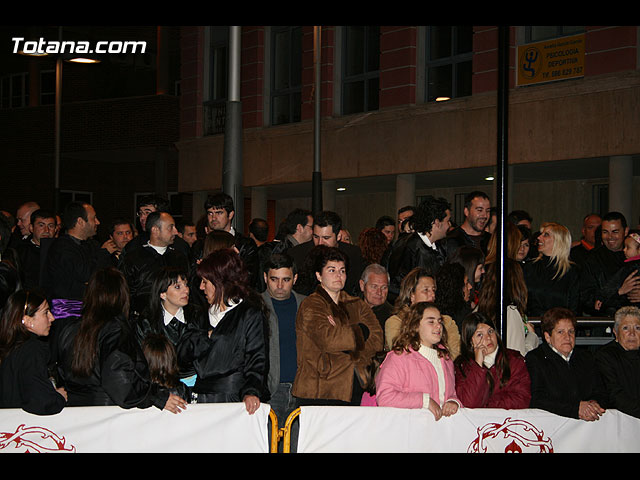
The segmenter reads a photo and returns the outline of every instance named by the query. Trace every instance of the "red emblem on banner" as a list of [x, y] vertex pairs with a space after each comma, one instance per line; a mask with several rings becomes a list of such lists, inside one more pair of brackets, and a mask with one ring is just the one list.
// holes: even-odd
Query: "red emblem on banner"
[[0, 450], [9, 451], [13, 453], [44, 453], [48, 452], [63, 453], [75, 453], [75, 446], [65, 446], [66, 442], [64, 438], [43, 427], [26, 427], [23, 423], [13, 433], [9, 432], [0, 432]]
[[478, 435], [474, 441], [469, 445], [467, 453], [479, 453], [494, 452], [515, 453], [532, 452], [541, 453], [553, 453], [553, 446], [550, 438], [545, 438], [543, 432], [527, 421], [521, 420], [514, 420], [507, 418], [502, 424], [494, 423], [489, 423], [477, 429]]

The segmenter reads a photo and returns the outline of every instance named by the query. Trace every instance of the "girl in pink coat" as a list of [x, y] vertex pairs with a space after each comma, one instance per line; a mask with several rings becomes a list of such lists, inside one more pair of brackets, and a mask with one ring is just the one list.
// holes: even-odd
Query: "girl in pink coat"
[[454, 367], [446, 346], [446, 331], [443, 326], [441, 315], [435, 304], [428, 302], [420, 302], [411, 306], [409, 313], [402, 325], [400, 333], [393, 346], [381, 366], [376, 379], [376, 398], [378, 406], [406, 408], [428, 408], [437, 420], [444, 416], [454, 415], [462, 405], [456, 397]]

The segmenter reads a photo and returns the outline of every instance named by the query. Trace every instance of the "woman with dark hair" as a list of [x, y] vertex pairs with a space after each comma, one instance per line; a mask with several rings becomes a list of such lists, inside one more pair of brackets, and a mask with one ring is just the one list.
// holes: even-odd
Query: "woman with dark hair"
[[[520, 263], [513, 259], [507, 258], [504, 265], [504, 279], [505, 283], [504, 300], [507, 306], [507, 331], [506, 346], [511, 349], [519, 351], [523, 356], [541, 343], [533, 325], [527, 319], [526, 313], [528, 293]], [[488, 264], [479, 299], [477, 310], [498, 325], [498, 320], [496, 307], [497, 293], [496, 269], [498, 265], [494, 262]]]
[[189, 386], [180, 380], [180, 373], [177, 361], [177, 354], [174, 345], [166, 335], [152, 332], [145, 336], [141, 346], [149, 367], [150, 376], [152, 381], [162, 387], [167, 389], [172, 393], [179, 396], [187, 402], [191, 402], [191, 392]]
[[468, 279], [471, 285], [470, 300], [470, 304], [472, 308], [476, 306], [478, 302], [478, 298], [482, 282], [483, 277], [485, 273], [485, 256], [481, 249], [465, 245], [460, 247], [452, 254], [448, 260], [449, 263], [458, 263], [464, 267]]
[[455, 377], [457, 396], [467, 408], [485, 408], [524, 409], [529, 407], [531, 396], [529, 374], [522, 355], [517, 351], [505, 348], [493, 321], [479, 313], [470, 313], [463, 321], [461, 337], [461, 354], [455, 361]]
[[193, 250], [193, 257], [194, 261], [191, 270], [191, 276], [189, 281], [190, 293], [190, 302], [205, 310], [209, 307], [208, 302], [200, 288], [201, 280], [197, 273], [197, 265], [205, 258], [215, 251], [228, 248], [238, 252], [235, 242], [235, 238], [233, 234], [224, 230], [212, 230], [207, 233], [203, 240], [194, 243]]
[[530, 229], [523, 225], [518, 225], [517, 227], [521, 235], [520, 240], [520, 244], [516, 255], [515, 260], [522, 263], [526, 263], [530, 261], [535, 258], [534, 253], [537, 253], [537, 249], [534, 244], [534, 238], [533, 234]]
[[[178, 345], [183, 337], [188, 325], [192, 324], [197, 328], [206, 330], [208, 326], [206, 314], [199, 306], [190, 302], [190, 290], [187, 284], [187, 275], [184, 271], [171, 267], [167, 267], [160, 270], [154, 274], [148, 305], [138, 318], [135, 324], [137, 337], [140, 345], [149, 334], [161, 334], [166, 336], [174, 346]], [[192, 365], [180, 365], [180, 379], [188, 385], [193, 386], [195, 379], [195, 371]]]
[[[393, 315], [386, 320], [385, 325], [385, 348], [391, 351], [394, 342], [400, 333], [403, 321], [407, 318], [410, 307], [419, 302], [434, 302], [436, 297], [437, 285], [434, 277], [429, 274], [427, 270], [421, 267], [416, 267], [407, 274], [401, 283], [399, 295], [394, 306]], [[460, 349], [460, 335], [455, 321], [449, 315], [442, 315], [443, 323], [446, 330], [447, 348], [453, 361], [458, 356]]]
[[360, 405], [364, 389], [368, 382], [367, 368], [376, 352], [383, 349], [383, 335], [381, 326], [370, 307], [362, 299], [348, 295], [344, 290], [346, 279], [346, 255], [337, 248], [320, 245], [314, 248], [314, 271], [319, 285], [300, 305], [296, 319], [296, 341], [298, 366], [292, 390], [300, 405]]
[[66, 404], [67, 395], [64, 388], [55, 388], [49, 377], [47, 366], [49, 359], [49, 346], [40, 338], [49, 336], [51, 324], [55, 319], [51, 313], [46, 298], [38, 292], [21, 290], [12, 294], [8, 299], [3, 312], [0, 325], [0, 408], [21, 408], [27, 412], [39, 415], [52, 415], [60, 412]]
[[419, 302], [411, 307], [407, 319], [403, 324], [400, 335], [394, 343], [393, 350], [388, 353], [381, 366], [376, 379], [376, 399], [378, 406], [405, 408], [423, 408], [431, 410], [437, 422], [442, 416], [449, 416], [455, 414], [461, 406], [455, 391], [454, 367], [446, 346], [446, 330], [443, 326], [441, 315], [435, 304], [428, 302]]
[[235, 237], [229, 232], [222, 230], [211, 230], [206, 236], [204, 242], [202, 258], [206, 257], [215, 251], [230, 248], [238, 252], [238, 250], [235, 244]]
[[459, 331], [461, 328], [462, 321], [467, 314], [471, 313], [472, 309], [470, 305], [472, 285], [462, 265], [455, 263], [445, 263], [439, 270], [436, 275], [436, 283], [438, 287], [436, 294], [435, 302], [442, 315], [449, 315], [455, 322]]
[[179, 364], [192, 364], [198, 376], [192, 390], [197, 394], [197, 403], [215, 403], [244, 402], [247, 412], [252, 415], [269, 396], [267, 386], [268, 363], [267, 346], [268, 333], [266, 308], [258, 295], [253, 292], [249, 285], [249, 274], [238, 253], [231, 249], [223, 249], [215, 251], [203, 259], [196, 269], [201, 281], [201, 288], [209, 304], [207, 329], [190, 326], [177, 347]]
[[606, 405], [606, 394], [593, 357], [589, 350], [575, 348], [575, 331], [577, 323], [575, 315], [571, 310], [561, 307], [555, 307], [546, 311], [542, 317], [541, 326], [545, 342], [527, 354], [525, 359], [531, 380], [531, 397], [530, 408], [538, 408], [561, 416], [589, 421], [598, 420], [605, 411], [602, 405]]
[[376, 228], [367, 228], [361, 232], [358, 238], [358, 245], [361, 251], [363, 258], [367, 264], [381, 264], [381, 260], [387, 249], [389, 244], [385, 235], [382, 231]]
[[150, 378], [147, 362], [126, 317], [129, 311], [129, 294], [126, 281], [122, 273], [113, 267], [95, 271], [89, 279], [84, 297], [82, 317], [68, 317], [56, 333], [54, 348], [60, 381], [67, 389], [69, 406], [117, 405], [123, 408], [147, 408], [152, 406], [178, 413], [187, 406], [184, 400], [153, 383]]

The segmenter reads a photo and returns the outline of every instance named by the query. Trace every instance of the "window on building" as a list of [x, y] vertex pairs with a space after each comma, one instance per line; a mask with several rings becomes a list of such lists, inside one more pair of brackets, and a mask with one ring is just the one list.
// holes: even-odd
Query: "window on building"
[[536, 42], [558, 37], [565, 36], [576, 35], [574, 34], [584, 33], [586, 27], [582, 26], [527, 26], [525, 29], [525, 43]]
[[27, 72], [14, 74], [3, 76], [0, 80], [0, 108], [17, 108], [27, 106], [29, 101], [29, 77]]
[[443, 99], [457, 98], [472, 95], [472, 84], [473, 26], [431, 26], [427, 28], [426, 49], [426, 98], [428, 102]]
[[210, 39], [210, 89], [209, 100], [225, 100], [227, 97], [228, 71], [228, 36], [229, 34], [228, 27], [212, 27]]
[[56, 86], [56, 74], [55, 70], [46, 70], [40, 72], [40, 105], [51, 105], [55, 104]]
[[[185, 202], [185, 198], [187, 194], [176, 192], [167, 192], [166, 197], [169, 202], [169, 212], [176, 221], [183, 218], [183, 206]], [[134, 192], [133, 209], [134, 211], [133, 216], [134, 218], [138, 215], [137, 208], [138, 202], [141, 197], [156, 194], [153, 192]]]
[[602, 216], [608, 212], [608, 201], [609, 193], [608, 184], [593, 184], [592, 187], [592, 212], [596, 213]]
[[296, 122], [300, 121], [301, 117], [302, 51], [302, 27], [272, 27], [271, 32], [271, 116], [271, 124], [275, 125]]
[[380, 26], [348, 26], [344, 27], [342, 95], [342, 114], [349, 114], [377, 110], [379, 106], [379, 69], [380, 47]]
[[60, 205], [64, 208], [68, 204], [73, 201], [77, 201], [86, 203], [93, 204], [93, 193], [84, 191], [62, 190], [60, 192]]
[[208, 92], [208, 98], [204, 105], [204, 129], [206, 135], [216, 134], [224, 132], [225, 119], [226, 115], [226, 103], [228, 88], [228, 47], [229, 27], [225, 26], [210, 27], [209, 58], [209, 72], [208, 79], [209, 85]]

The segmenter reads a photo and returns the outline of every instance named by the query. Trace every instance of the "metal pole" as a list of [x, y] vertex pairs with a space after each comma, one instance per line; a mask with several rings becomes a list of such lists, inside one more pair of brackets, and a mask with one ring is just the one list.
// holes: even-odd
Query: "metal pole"
[[497, 291], [496, 308], [499, 309], [497, 316], [500, 320], [499, 327], [502, 338], [506, 343], [507, 331], [505, 295], [505, 276], [506, 246], [505, 225], [507, 205], [507, 199], [508, 145], [508, 101], [509, 79], [509, 26], [499, 26], [498, 55], [498, 87], [497, 110], [497, 155], [496, 178], [496, 190], [498, 213], [496, 231], [497, 248], [496, 263], [496, 281]]
[[312, 212], [318, 212], [322, 210], [322, 184], [320, 156], [321, 150], [321, 138], [320, 134], [321, 116], [321, 26], [314, 26], [314, 68], [315, 72], [314, 95], [314, 168], [312, 176]]
[[[62, 67], [63, 65], [61, 56], [57, 57], [56, 64], [55, 108], [54, 115], [54, 203], [55, 213], [60, 213], [61, 206], [60, 203], [60, 161], [61, 139], [61, 106], [62, 84]], [[58, 30], [59, 41], [62, 42], [62, 27], [59, 25]]]
[[229, 57], [228, 96], [226, 110], [223, 165], [223, 191], [232, 197], [235, 211], [234, 218], [234, 229], [243, 234], [244, 226], [244, 197], [242, 189], [243, 178], [242, 161], [242, 116], [240, 94], [241, 41], [241, 26], [229, 26]]

